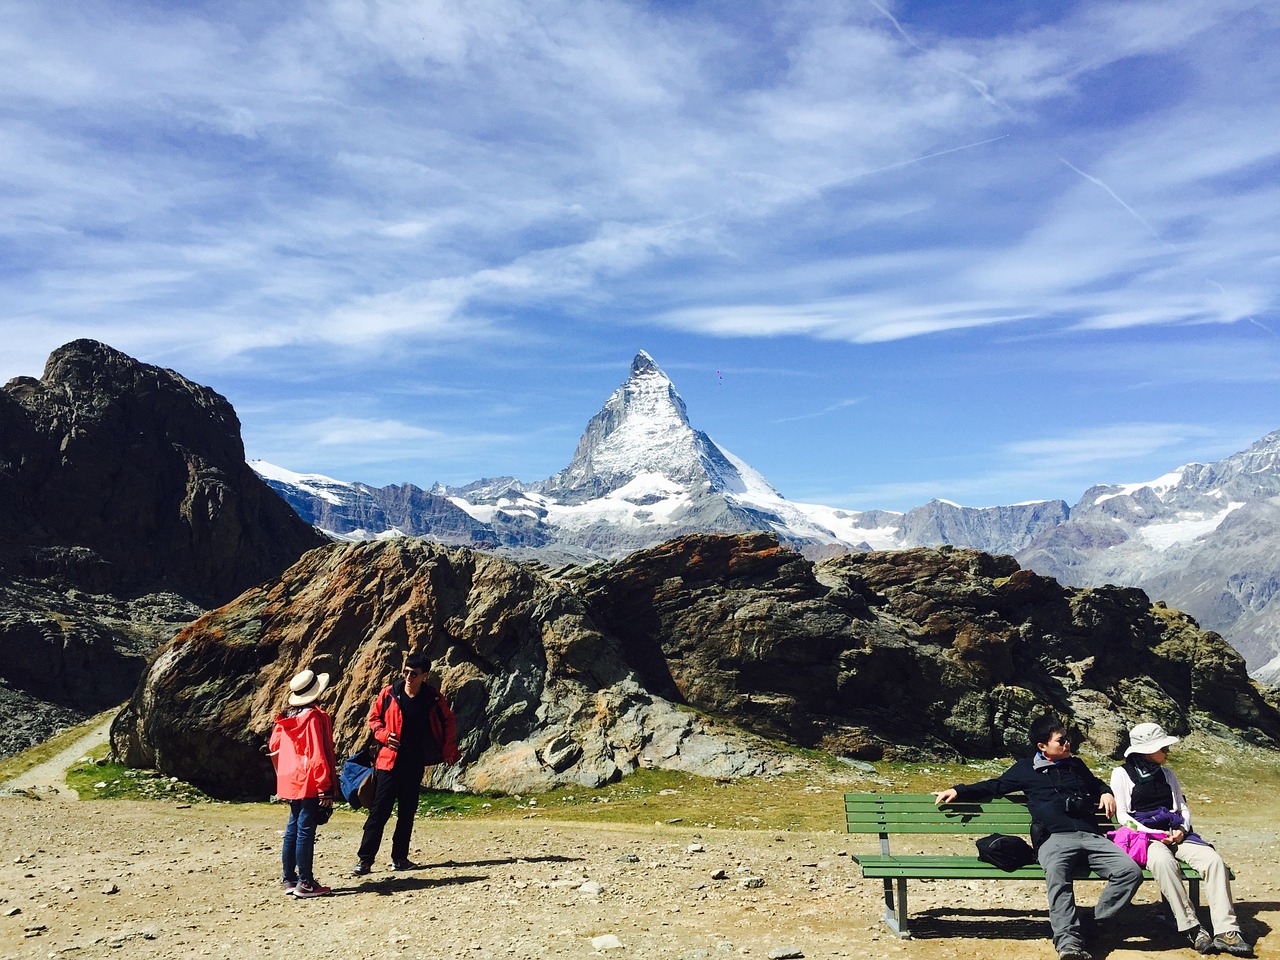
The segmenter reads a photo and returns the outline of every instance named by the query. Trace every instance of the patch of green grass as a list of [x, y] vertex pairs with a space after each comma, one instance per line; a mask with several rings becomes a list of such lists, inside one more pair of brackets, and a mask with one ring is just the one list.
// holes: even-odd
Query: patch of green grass
[[486, 796], [440, 793], [425, 794], [419, 810], [433, 809], [434, 814], [459, 818], [480, 816], [508, 819], [543, 818], [560, 821], [582, 821], [643, 826], [677, 824], [689, 827], [788, 830], [818, 830], [843, 828], [842, 787], [832, 783], [829, 769], [818, 769], [814, 775], [792, 774], [774, 777], [712, 778], [666, 770], [643, 769], [613, 784], [597, 788], [571, 786], [540, 793], [509, 796]]
[[67, 770], [66, 783], [76, 790], [81, 800], [106, 800], [117, 799], [140, 800], [165, 800], [189, 803], [215, 801], [197, 788], [175, 777], [168, 777], [156, 771], [134, 769], [105, 759], [110, 748], [105, 745], [90, 754], [90, 762], [76, 764]]
[[[807, 771], [776, 776], [712, 778], [666, 770], [642, 769], [618, 782], [599, 788], [572, 786], [539, 793], [512, 795], [423, 791], [419, 801], [419, 817], [441, 819], [540, 819], [638, 826], [675, 825], [698, 829], [722, 828], [843, 833], [844, 825], [843, 792], [924, 792], [995, 776], [1011, 763], [1009, 757], [957, 763], [885, 762], [853, 765], [814, 750], [797, 750], [811, 765]], [[1280, 752], [1194, 734], [1175, 746], [1172, 761], [1201, 823], [1225, 816], [1234, 821], [1271, 820], [1280, 783]], [[134, 770], [108, 761], [106, 745], [92, 752], [90, 762], [78, 763], [68, 771], [67, 782], [85, 799], [125, 799], [194, 803], [215, 802], [192, 785], [150, 770]], [[1081, 756], [1102, 779], [1107, 779], [1114, 762], [1085, 750]], [[80, 734], [67, 730], [62, 746]], [[46, 743], [46, 757], [61, 748]]]
[[494, 794], [460, 793], [426, 790], [419, 795], [418, 816], [438, 818], [462, 818], [488, 815], [492, 813], [509, 813], [516, 809], [520, 801], [514, 797]]

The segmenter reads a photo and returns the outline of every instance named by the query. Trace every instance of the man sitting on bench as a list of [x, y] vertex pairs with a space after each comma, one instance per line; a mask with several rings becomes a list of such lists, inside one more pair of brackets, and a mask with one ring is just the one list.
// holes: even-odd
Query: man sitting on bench
[[1094, 919], [1101, 921], [1114, 916], [1128, 903], [1144, 879], [1141, 868], [1099, 830], [1096, 811], [1103, 810], [1109, 818], [1115, 814], [1115, 800], [1109, 785], [1097, 778], [1073, 753], [1065, 727], [1052, 715], [1035, 719], [1028, 732], [1029, 745], [1035, 748], [1034, 756], [1019, 760], [998, 777], [934, 792], [936, 805], [960, 801], [983, 802], [1012, 793], [1025, 793], [1039, 865], [1044, 869], [1053, 942], [1060, 960], [1093, 960], [1085, 948], [1081, 920], [1077, 910], [1072, 877], [1077, 862], [1084, 857], [1093, 871], [1108, 881], [1094, 908]]

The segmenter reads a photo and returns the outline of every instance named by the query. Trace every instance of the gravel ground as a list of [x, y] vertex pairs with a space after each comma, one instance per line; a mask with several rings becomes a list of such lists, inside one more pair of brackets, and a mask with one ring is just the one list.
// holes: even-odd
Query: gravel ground
[[[866, 841], [837, 832], [821, 833], [696, 829], [662, 823], [644, 827], [556, 822], [537, 814], [524, 818], [419, 821], [412, 856], [426, 865], [418, 871], [394, 873], [382, 862], [368, 878], [349, 878], [363, 819], [343, 809], [320, 831], [316, 873], [335, 889], [331, 897], [301, 901], [282, 895], [278, 878], [280, 837], [287, 813], [282, 806], [144, 801], [80, 801], [11, 796], [0, 799], [0, 954], [7, 957], [268, 958], [291, 956], [353, 958], [718, 957], [1053, 958], [1038, 883], [911, 883], [917, 939], [899, 942], [879, 921], [879, 882], [861, 880], [850, 858]], [[1247, 935], [1265, 936], [1280, 914], [1275, 829], [1245, 826], [1217, 830], [1218, 843], [1241, 876], [1235, 887]], [[1146, 884], [1130, 914], [1129, 938], [1104, 940], [1094, 954], [1122, 958], [1194, 956], [1162, 926], [1155, 885]], [[1097, 885], [1083, 884], [1082, 900], [1089, 902]], [[839, 804], [838, 795], [821, 794], [813, 801]]]
[[[881, 883], [862, 879], [850, 855], [876, 846], [874, 840], [845, 833], [697, 828], [679, 822], [637, 826], [556, 821], [550, 812], [464, 820], [419, 820], [411, 854], [424, 868], [398, 874], [382, 861], [368, 877], [350, 878], [364, 815], [342, 808], [321, 831], [316, 853], [316, 876], [334, 889], [331, 897], [299, 901], [280, 892], [279, 847], [287, 811], [284, 806], [156, 801], [76, 801], [66, 788], [64, 770], [103, 739], [106, 724], [9, 784], [0, 801], [0, 956], [7, 958], [138, 958], [251, 960], [291, 956], [363, 958], [683, 958], [984, 958], [1053, 960], [1041, 885], [1027, 882], [910, 882], [913, 940], [900, 941], [881, 923]], [[1224, 802], [1198, 820], [1239, 874], [1234, 888], [1244, 931], [1268, 957], [1280, 915], [1276, 801]], [[1155, 885], [1145, 884], [1120, 929], [1092, 947], [1096, 958], [1196, 957], [1167, 927]], [[831, 805], [833, 823], [841, 823], [839, 786], [816, 793], [805, 802]], [[924, 852], [929, 838], [902, 837], [893, 846], [899, 852]], [[1091, 903], [1099, 884], [1078, 884], [1082, 903]], [[942, 841], [968, 853], [973, 847], [961, 838]]]

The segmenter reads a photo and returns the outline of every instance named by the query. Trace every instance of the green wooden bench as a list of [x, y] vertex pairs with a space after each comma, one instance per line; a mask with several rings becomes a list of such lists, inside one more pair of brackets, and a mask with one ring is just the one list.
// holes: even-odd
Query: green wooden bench
[[[999, 798], [986, 803], [958, 802], [935, 807], [933, 794], [845, 794], [847, 829], [850, 833], [879, 834], [880, 854], [854, 855], [864, 878], [881, 878], [884, 884], [885, 922], [900, 938], [909, 939], [907, 879], [1044, 880], [1043, 870], [1037, 863], [1008, 872], [977, 858], [975, 847], [970, 855], [938, 854], [893, 854], [890, 849], [890, 835], [898, 834], [968, 835], [975, 838], [996, 832], [1028, 837], [1031, 820], [1026, 805], [1017, 798]], [[1200, 873], [1184, 863], [1181, 868], [1192, 902], [1198, 906]], [[1103, 879], [1083, 865], [1074, 879]], [[1099, 812], [1099, 826], [1112, 826]], [[1152, 879], [1150, 872], [1144, 870], [1145, 879]]]

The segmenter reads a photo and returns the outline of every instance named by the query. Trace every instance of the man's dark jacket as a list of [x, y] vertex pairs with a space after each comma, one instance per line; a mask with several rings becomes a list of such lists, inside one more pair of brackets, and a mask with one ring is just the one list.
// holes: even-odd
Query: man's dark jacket
[[1048, 834], [1075, 831], [1100, 833], [1096, 819], [1073, 816], [1066, 811], [1065, 800], [1072, 795], [1087, 798], [1090, 809], [1096, 808], [1102, 794], [1112, 792], [1109, 785], [1094, 775], [1084, 762], [1075, 757], [1053, 763], [1038, 757], [1020, 759], [998, 777], [969, 784], [956, 784], [957, 801], [983, 802], [996, 797], [1016, 793], [1025, 793], [1029, 812], [1033, 821], [1040, 822]]

